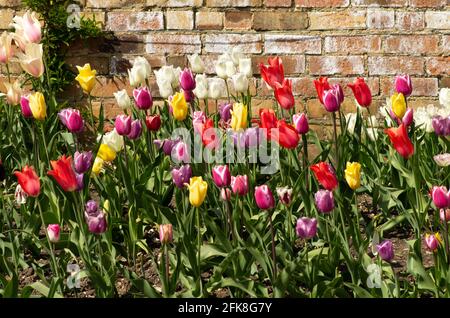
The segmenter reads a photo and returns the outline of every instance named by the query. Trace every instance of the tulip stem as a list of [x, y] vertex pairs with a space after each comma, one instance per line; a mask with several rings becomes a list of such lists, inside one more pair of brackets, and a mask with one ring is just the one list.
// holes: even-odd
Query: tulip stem
[[198, 251], [197, 255], [198, 269], [198, 278], [200, 290], [200, 294], [203, 294], [202, 287], [201, 268], [201, 236], [200, 217], [200, 209], [198, 208], [196, 208], [196, 223], [198, 231], [197, 234], [197, 239]]
[[335, 112], [330, 113], [332, 114], [333, 129], [335, 146], [335, 153], [336, 159], [335, 157], [336, 170], [340, 169], [339, 168], [339, 160], [338, 143], [337, 133], [336, 120], [336, 116]]
[[303, 148], [304, 152], [303, 157], [303, 162], [305, 177], [305, 183], [307, 191], [309, 191], [309, 179], [308, 160], [308, 146], [306, 134], [302, 134]]
[[90, 119], [93, 131], [95, 134], [95, 127], [93, 111], [92, 102], [91, 94], [89, 92], [88, 96], [88, 100], [90, 111]]
[[11, 77], [10, 72], [9, 65], [10, 64], [6, 63], [6, 68], [7, 72], [8, 82], [11, 83]]
[[448, 236], [448, 224], [446, 220], [445, 211], [444, 212], [444, 239], [446, 251], [447, 257], [447, 264], [450, 264], [450, 250]]
[[269, 225], [271, 233], [272, 245], [272, 253], [273, 271], [273, 281], [272, 285], [274, 285], [275, 280], [276, 282], [277, 274], [276, 257], [275, 238], [275, 232], [273, 227], [272, 218], [272, 213], [270, 213], [269, 216]]
[[167, 297], [169, 294], [169, 287], [170, 269], [168, 247], [167, 243], [165, 244], [164, 245], [164, 250], [163, 250], [165, 261], [165, 270], [166, 288], [165, 293]]

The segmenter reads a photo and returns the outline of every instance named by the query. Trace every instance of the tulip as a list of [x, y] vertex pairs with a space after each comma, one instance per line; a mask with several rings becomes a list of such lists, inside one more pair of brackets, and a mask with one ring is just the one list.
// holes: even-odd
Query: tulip
[[7, 64], [8, 64], [10, 60], [13, 56], [14, 52], [12, 44], [13, 38], [9, 32], [4, 31], [0, 37], [0, 63]]
[[436, 251], [438, 249], [440, 241], [441, 241], [440, 235], [437, 231], [435, 234], [428, 234], [428, 232], [425, 236], [425, 242], [428, 249], [432, 251]]
[[179, 77], [175, 75], [175, 71], [173, 65], [168, 66], [166, 65], [162, 66], [159, 70], [154, 72], [156, 77], [157, 82], [163, 83], [162, 82], [170, 83], [171, 87], [175, 86], [171, 84], [178, 82]]
[[21, 111], [23, 115], [25, 118], [29, 118], [33, 117], [33, 114], [30, 108], [29, 101], [29, 95], [25, 95], [27, 96], [22, 96], [20, 102], [21, 107]]
[[229, 201], [231, 198], [231, 190], [228, 188], [221, 188], [221, 199], [224, 201]]
[[14, 27], [17, 34], [24, 38], [27, 42], [36, 43], [40, 43], [41, 39], [41, 25], [39, 21], [36, 17], [36, 13], [28, 11], [22, 16], [15, 16], [13, 19], [14, 22], [12, 26]]
[[235, 66], [238, 66], [239, 64], [240, 59], [243, 59], [244, 57], [241, 47], [235, 46], [230, 49], [227, 52], [231, 59], [231, 60]]
[[177, 92], [172, 98], [170, 104], [172, 108], [174, 118], [179, 121], [183, 121], [187, 117], [188, 111], [188, 106], [187, 104], [183, 93]]
[[29, 106], [33, 115], [33, 117], [37, 120], [41, 121], [45, 119], [46, 115], [46, 106], [45, 99], [43, 94], [39, 92], [30, 95], [29, 98]]
[[112, 162], [116, 157], [116, 153], [111, 147], [104, 143], [100, 145], [97, 155], [99, 158], [106, 162]]
[[272, 129], [277, 127], [278, 121], [278, 120], [275, 113], [273, 109], [260, 109], [259, 114], [260, 120], [259, 124], [260, 128], [263, 128], [263, 130], [268, 140], [272, 138]]
[[115, 128], [118, 134], [124, 136], [128, 135], [131, 131], [131, 120], [132, 122], [131, 116], [124, 115], [122, 114], [123, 115], [118, 115], [115, 120]]
[[75, 172], [75, 174], [77, 182], [77, 187], [76, 189], [77, 191], [81, 191], [84, 187], [84, 174], [79, 174]]
[[235, 103], [232, 110], [231, 111], [232, 118], [231, 119], [231, 128], [235, 131], [237, 131], [241, 129], [245, 129], [247, 126], [247, 121], [248, 117], [247, 112], [247, 106], [242, 103]]
[[439, 103], [443, 106], [448, 108], [449, 106], [450, 108], [450, 88], [441, 88], [439, 92]]
[[231, 174], [228, 166], [226, 165], [218, 165], [212, 168], [212, 176], [213, 180], [217, 187], [226, 187], [230, 185], [231, 181]]
[[302, 113], [300, 114], [294, 114], [292, 118], [295, 128], [299, 134], [305, 134], [309, 131], [309, 127], [308, 120], [306, 114]]
[[47, 228], [47, 234], [50, 242], [53, 243], [57, 243], [60, 239], [60, 225], [58, 224], [49, 224]]
[[192, 124], [195, 132], [199, 134], [201, 134], [201, 132], [202, 128], [206, 121], [206, 114], [202, 111], [194, 111], [194, 112], [192, 115]]
[[173, 183], [180, 189], [184, 187], [186, 183], [188, 183], [190, 179], [192, 176], [192, 169], [189, 164], [185, 165], [184, 165], [177, 169], [173, 168], [171, 172], [172, 176]]
[[145, 83], [145, 78], [143, 74], [143, 73], [140, 72], [139, 69], [135, 68], [131, 67], [133, 68], [127, 70], [130, 84], [130, 86], [135, 87], [137, 87]]
[[413, 110], [412, 108], [408, 108], [403, 118], [402, 119], [402, 123], [407, 127], [408, 127], [412, 124], [413, 120]]
[[450, 164], [450, 153], [443, 153], [445, 154], [440, 154], [433, 157], [435, 162], [436, 162], [438, 166], [445, 167], [449, 166]]
[[139, 78], [143, 78], [143, 81], [139, 84], [143, 84], [147, 78], [148, 79], [151, 75], [151, 67], [147, 59], [143, 57], [138, 57], [134, 60], [132, 70], [133, 68], [134, 72], [139, 74]]
[[274, 141], [278, 142], [281, 147], [288, 149], [292, 149], [296, 148], [299, 142], [299, 136], [297, 132], [293, 126], [289, 124], [286, 124], [284, 120], [279, 120], [277, 123], [277, 129], [273, 130], [271, 137]]
[[131, 106], [131, 100], [126, 90], [124, 88], [123, 90], [113, 93], [119, 107], [124, 110], [130, 108]]
[[394, 258], [394, 254], [393, 245], [391, 241], [390, 240], [386, 240], [379, 244], [377, 245], [377, 249], [378, 253], [382, 260], [388, 261], [388, 262]]
[[402, 119], [406, 112], [406, 103], [404, 95], [401, 93], [396, 93], [391, 96], [392, 111], [395, 114], [397, 118]]
[[398, 75], [395, 79], [395, 89], [397, 93], [402, 93], [405, 97], [410, 95], [411, 94], [413, 89], [412, 86], [411, 79], [409, 75]]
[[42, 57], [43, 53], [43, 49], [42, 44], [27, 43], [25, 47], [25, 53], [15, 53], [23, 70], [32, 76], [36, 78], [41, 77], [44, 72], [44, 66]]
[[131, 122], [131, 127], [130, 132], [127, 136], [130, 140], [134, 140], [139, 138], [141, 136], [142, 130], [142, 125], [140, 120], [138, 119], [135, 120]]
[[181, 141], [179, 141], [173, 148], [171, 154], [172, 160], [175, 162], [184, 162], [186, 163], [190, 161], [190, 154], [187, 146], [185, 142]]
[[19, 184], [25, 193], [29, 196], [36, 197], [39, 195], [40, 191], [40, 181], [33, 167], [31, 166], [26, 166], [21, 170], [23, 171], [15, 171], [14, 174], [17, 178]]
[[196, 86], [193, 92], [196, 97], [200, 99], [204, 99], [208, 98], [208, 80], [205, 74], [197, 74], [195, 78]]
[[135, 100], [137, 108], [141, 110], [146, 110], [151, 108], [153, 104], [153, 101], [152, 96], [147, 87], [141, 87], [133, 90], [133, 96]]
[[68, 130], [73, 133], [79, 133], [83, 131], [84, 127], [84, 122], [80, 113], [79, 110], [69, 108], [61, 110], [58, 114], [58, 116], [61, 121]]
[[104, 160], [99, 157], [96, 157], [93, 164], [92, 171], [94, 174], [98, 176], [102, 170], [104, 162]]
[[297, 220], [296, 230], [297, 236], [303, 239], [309, 239], [314, 237], [317, 233], [317, 219], [313, 218], [303, 217]]
[[436, 135], [441, 136], [449, 136], [450, 134], [450, 117], [449, 115], [446, 119], [440, 116], [436, 116], [432, 118], [432, 126]]
[[99, 206], [97, 202], [93, 200], [89, 200], [85, 205], [85, 217], [88, 218], [88, 217], [97, 215], [99, 211]]
[[249, 190], [248, 180], [248, 176], [246, 175], [239, 175], [235, 176], [232, 176], [231, 179], [231, 183], [230, 183], [233, 193], [239, 195], [239, 196], [243, 196], [247, 194]]
[[116, 130], [117, 129], [114, 129], [110, 132], [106, 133], [103, 137], [103, 144], [105, 144], [109, 146], [114, 152], [118, 152], [122, 149], [124, 145], [124, 141], [123, 136], [119, 135]]
[[205, 181], [204, 182], [201, 176], [199, 177], [194, 177], [190, 178], [190, 183], [186, 184], [189, 190], [189, 199], [191, 204], [195, 207], [200, 207], [204, 200], [205, 200], [207, 191], [208, 185]]
[[263, 210], [266, 210], [271, 209], [275, 207], [275, 202], [274, 197], [270, 189], [267, 185], [263, 185], [255, 187], [255, 197], [256, 203], [259, 208]]
[[345, 178], [347, 182], [347, 183], [352, 190], [355, 190], [360, 187], [361, 171], [360, 173], [361, 168], [361, 164], [357, 162], [347, 162], [346, 168], [345, 171]]
[[173, 140], [167, 139], [161, 140], [163, 141], [156, 139], [158, 140], [154, 140], [154, 144], [160, 149], [162, 148], [164, 153], [166, 156], [171, 155], [172, 151], [174, 147], [179, 141], [180, 140]]
[[292, 91], [292, 81], [287, 79], [284, 79], [282, 83], [276, 83], [274, 89], [274, 91], [275, 97], [278, 103], [281, 107], [282, 108], [288, 110], [294, 107], [295, 106], [295, 102], [294, 97]]
[[348, 87], [350, 87], [359, 106], [364, 107], [369, 107], [371, 103], [372, 99], [372, 95], [370, 89], [366, 83], [365, 82], [363, 78], [358, 77], [353, 84], [348, 84]]
[[273, 58], [269, 58], [268, 61], [269, 65], [263, 65], [262, 63], [259, 65], [261, 76], [263, 79], [268, 85], [274, 89], [276, 88], [276, 83], [283, 83], [284, 79], [284, 70], [283, 66], [282, 61], [279, 57], [275, 57]]
[[196, 87], [196, 83], [192, 71], [186, 68], [182, 71], [179, 78], [179, 82], [181, 87], [184, 91], [189, 91], [187, 92], [193, 91]]
[[324, 90], [322, 98], [323, 102], [323, 104], [328, 112], [334, 112], [339, 110], [344, 98], [343, 92], [341, 86], [338, 84], [331, 86], [331, 88], [327, 90]]
[[198, 54], [194, 54], [190, 56], [187, 56], [192, 70], [195, 73], [203, 73], [205, 68], [204, 64], [202, 60]]
[[400, 155], [406, 159], [410, 157], [414, 152], [414, 146], [408, 136], [405, 125], [401, 124], [398, 128], [393, 127], [384, 130], [388, 135], [392, 144], [396, 150]]
[[233, 107], [234, 106], [230, 103], [225, 103], [223, 104], [219, 104], [219, 111], [220, 117], [224, 122], [228, 122], [231, 118], [231, 111]]
[[319, 100], [321, 104], [324, 104], [323, 99], [323, 97], [324, 91], [332, 89], [329, 83], [328, 82], [328, 78], [324, 77], [320, 77], [318, 80], [314, 80], [314, 83]]
[[107, 229], [107, 223], [105, 215], [103, 212], [99, 211], [98, 215], [88, 217], [87, 219], [88, 231], [94, 234], [100, 234], [104, 233]]
[[289, 206], [292, 201], [292, 192], [293, 192], [292, 188], [286, 186], [284, 187], [278, 187], [276, 190], [278, 197], [281, 203], [285, 205], [285, 206]]
[[160, 129], [161, 125], [161, 120], [160, 115], [148, 115], [150, 116], [146, 116], [146, 121], [145, 121], [147, 129], [150, 131], [157, 131]]
[[77, 66], [76, 66], [78, 70], [79, 74], [78, 75], [75, 79], [78, 82], [85, 93], [90, 94], [90, 93], [95, 85], [95, 79], [97, 71], [95, 70], [91, 70], [91, 67], [89, 63], [86, 63], [83, 67]]
[[157, 83], [159, 90], [160, 96], [165, 99], [166, 99], [173, 94], [173, 89], [171, 83], [165, 80], [159, 80], [161, 81], [157, 81]]
[[217, 148], [219, 144], [220, 140], [220, 139], [215, 128], [214, 129], [214, 124], [213, 120], [209, 118], [209, 119], [206, 120], [204, 124], [199, 125], [199, 132], [201, 136], [203, 145], [208, 148], [210, 149]]
[[234, 75], [233, 74], [232, 79], [235, 91], [238, 93], [244, 93], [248, 90], [249, 84], [248, 78], [247, 78], [245, 74], [241, 73], [238, 73]]
[[434, 186], [431, 191], [431, 194], [433, 202], [438, 209], [443, 209], [449, 207], [450, 207], [450, 191], [447, 191], [447, 188], [443, 186]]
[[173, 239], [173, 229], [172, 224], [161, 224], [159, 228], [159, 236], [161, 244], [167, 244], [172, 243]]
[[236, 68], [233, 61], [226, 61], [225, 64], [225, 69], [227, 78], [232, 78], [237, 72]]
[[244, 138], [244, 146], [248, 148], [258, 146], [261, 138], [260, 136], [261, 134], [258, 127], [252, 127], [245, 130], [243, 136], [244, 134], [243, 140]]
[[446, 222], [450, 221], [450, 208], [446, 208], [448, 209], [440, 209], [440, 218], [442, 222]]
[[24, 191], [20, 185], [19, 183], [16, 188], [14, 196], [15, 196], [15, 200], [16, 204], [20, 207], [21, 205], [26, 203], [26, 200], [28, 196], [26, 192]]
[[78, 186], [77, 179], [73, 167], [72, 156], [67, 157], [64, 155], [56, 161], [50, 161], [51, 165], [53, 169], [48, 171], [48, 175], [52, 176], [62, 188], [65, 192], [71, 192], [77, 190]]
[[227, 63], [230, 62], [226, 59], [229, 58], [224, 55], [220, 55], [215, 65], [215, 71], [218, 77], [219, 77], [226, 80], [228, 77], [227, 73], [232, 74], [232, 76], [234, 66], [232, 62], [233, 61], [229, 61], [232, 63], [229, 66], [230, 69], [227, 71]]
[[248, 78], [251, 78], [253, 74], [252, 67], [252, 63], [250, 58], [240, 58], [239, 61], [239, 72], [243, 74]]
[[92, 163], [93, 156], [92, 151], [84, 152], [80, 152], [76, 151], [74, 155], [74, 167], [76, 172], [80, 174], [84, 173], [88, 171]]
[[19, 80], [16, 80], [13, 84], [6, 82], [4, 82], [5, 87], [7, 91], [7, 95], [6, 93], [8, 103], [11, 105], [18, 105], [20, 101], [22, 92], [21, 86]]
[[335, 189], [338, 185], [338, 181], [336, 177], [335, 173], [332, 168], [328, 163], [322, 162], [320, 162], [316, 164], [311, 166], [310, 168], [314, 173], [316, 178], [321, 185], [326, 189], [331, 191]]
[[333, 192], [328, 190], [320, 189], [322, 190], [318, 190], [315, 194], [315, 200], [316, 206], [320, 212], [325, 213], [330, 213], [335, 207]]
[[214, 78], [210, 80], [208, 88], [208, 97], [212, 99], [216, 100], [223, 96], [224, 96], [224, 92], [226, 92], [226, 85], [224, 80], [220, 78]]

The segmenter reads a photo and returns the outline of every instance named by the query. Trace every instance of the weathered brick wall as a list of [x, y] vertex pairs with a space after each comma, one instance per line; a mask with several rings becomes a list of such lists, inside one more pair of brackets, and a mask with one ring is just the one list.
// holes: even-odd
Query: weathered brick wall
[[[81, 0], [83, 14], [96, 17], [106, 31], [111, 31], [116, 39], [107, 42], [93, 41], [88, 45], [79, 45], [74, 48], [70, 62], [77, 64], [89, 62], [98, 70], [100, 84], [93, 92], [98, 101], [103, 101], [110, 116], [114, 115], [118, 110], [112, 97], [113, 92], [124, 87], [131, 89], [127, 83], [126, 70], [135, 56], [144, 55], [155, 69], [165, 64], [183, 66], [187, 64], [186, 54], [199, 53], [206, 62], [208, 74], [213, 74], [216, 57], [234, 44], [239, 46], [243, 52], [252, 56], [256, 79], [251, 90], [258, 95], [254, 100], [254, 111], [260, 107], [273, 105], [272, 94], [259, 79], [257, 64], [266, 60], [268, 56], [278, 55], [283, 59], [287, 76], [292, 79], [298, 107], [307, 109], [310, 117], [319, 121], [327, 115], [317, 101], [312, 80], [320, 75], [329, 76], [332, 82], [347, 83], [359, 75], [367, 78], [375, 99], [373, 106], [374, 112], [392, 92], [393, 77], [399, 73], [410, 73], [413, 78], [414, 91], [410, 103], [413, 107], [430, 103], [437, 103], [438, 88], [450, 86], [450, 0]], [[4, 29], [20, 4], [19, 0], [0, 0], [0, 28]], [[345, 110], [354, 111], [353, 98], [347, 98], [343, 106]], [[350, 90], [346, 88], [346, 95], [351, 96]], [[157, 96], [157, 89], [154, 85], [153, 92]]]

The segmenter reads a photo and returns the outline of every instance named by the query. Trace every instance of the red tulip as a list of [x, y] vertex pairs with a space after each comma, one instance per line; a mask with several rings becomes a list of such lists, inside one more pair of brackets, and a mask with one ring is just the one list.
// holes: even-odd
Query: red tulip
[[372, 99], [372, 97], [371, 92], [368, 86], [365, 82], [363, 78], [358, 77], [353, 84], [348, 84], [348, 85], [352, 90], [355, 97], [355, 98], [360, 106], [365, 107], [369, 107], [371, 103]]
[[272, 109], [260, 109], [259, 115], [260, 117], [260, 122], [259, 124], [261, 128], [263, 128], [267, 139], [271, 139], [271, 129], [277, 127], [277, 124], [278, 120], [275, 113]]
[[20, 173], [20, 171], [15, 171], [14, 174], [17, 178], [19, 183], [23, 190], [26, 194], [33, 197], [37, 197], [39, 195], [40, 191], [40, 181], [33, 167], [27, 166], [25, 166]]
[[320, 162], [310, 167], [319, 183], [326, 189], [330, 191], [334, 190], [338, 185], [338, 181], [334, 172], [329, 164], [325, 162]]
[[318, 97], [321, 103], [323, 104], [323, 94], [325, 90], [328, 90], [332, 88], [328, 82], [328, 78], [324, 77], [320, 77], [318, 80], [314, 80], [314, 83]]
[[217, 134], [216, 130], [214, 127], [214, 123], [212, 119], [208, 118], [206, 120], [204, 124], [199, 125], [199, 131], [201, 135], [203, 145], [208, 148], [211, 149], [216, 148], [219, 144], [219, 138]]
[[273, 58], [269, 58], [268, 61], [269, 65], [263, 65], [262, 63], [259, 65], [261, 74], [261, 76], [266, 83], [271, 87], [274, 89], [276, 88], [276, 83], [283, 83], [284, 79], [284, 70], [283, 66], [282, 61], [279, 57], [275, 57]]
[[161, 120], [160, 115], [150, 115], [146, 116], [146, 125], [149, 131], [158, 131], [161, 125]]
[[288, 110], [294, 107], [295, 103], [294, 97], [292, 91], [292, 81], [287, 79], [286, 79], [281, 83], [283, 84], [277, 83], [276, 82], [276, 86], [274, 89], [275, 97], [282, 108]]
[[281, 146], [288, 149], [292, 149], [296, 148], [300, 140], [299, 135], [296, 130], [292, 125], [288, 124], [283, 120], [281, 120], [277, 122], [277, 128], [279, 129], [274, 130], [272, 136], [271, 135], [272, 139], [273, 140], [277, 141], [280, 145]]
[[398, 127], [388, 128], [384, 130], [388, 135], [390, 139], [393, 146], [400, 155], [406, 159], [410, 157], [414, 152], [414, 146], [408, 136], [405, 124], [402, 124]]
[[77, 179], [73, 167], [72, 156], [67, 157], [64, 155], [56, 161], [50, 161], [53, 170], [48, 171], [48, 175], [52, 176], [63, 189], [65, 191], [69, 192], [77, 190], [78, 186]]

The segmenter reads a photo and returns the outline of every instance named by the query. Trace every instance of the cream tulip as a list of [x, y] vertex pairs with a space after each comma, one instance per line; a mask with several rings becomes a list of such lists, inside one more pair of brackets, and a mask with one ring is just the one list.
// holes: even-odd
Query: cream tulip
[[130, 108], [131, 106], [131, 100], [126, 90], [124, 88], [123, 90], [113, 93], [119, 107], [124, 110]]
[[15, 29], [16, 34], [24, 38], [25, 41], [29, 43], [34, 43], [38, 44], [41, 40], [41, 25], [39, 21], [36, 17], [36, 13], [28, 11], [22, 16], [15, 16], [13, 19], [14, 23], [12, 25]]
[[248, 79], [245, 74], [241, 73], [237, 73], [239, 74], [235, 74], [232, 78], [235, 91], [238, 92], [243, 93], [247, 91], [249, 86], [249, 83]]
[[218, 99], [224, 96], [224, 92], [226, 91], [226, 87], [225, 82], [223, 79], [219, 78], [212, 78], [209, 83], [208, 92], [209, 98], [214, 99]]
[[20, 99], [22, 94], [22, 91], [21, 86], [19, 80], [16, 80], [13, 84], [6, 82], [4, 84], [6, 88], [7, 92], [6, 96], [9, 104], [12, 105], [17, 105], [20, 103]]
[[5, 64], [9, 63], [9, 61], [14, 54], [14, 52], [12, 44], [13, 38], [11, 34], [5, 31], [0, 37], [0, 63], [4, 63]]
[[242, 58], [240, 59], [239, 60], [239, 72], [245, 74], [245, 75], [247, 78], [251, 78], [253, 76], [252, 67], [252, 63], [250, 58]]
[[43, 55], [43, 48], [42, 44], [28, 43], [25, 47], [25, 53], [17, 53], [16, 55], [23, 70], [34, 77], [39, 78], [44, 72], [44, 66], [42, 57]]
[[203, 73], [205, 68], [204, 64], [202, 60], [198, 54], [194, 54], [190, 56], [188, 56], [188, 58], [191, 68], [191, 70], [195, 73], [200, 74], [198, 73]]

